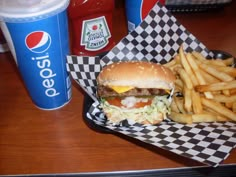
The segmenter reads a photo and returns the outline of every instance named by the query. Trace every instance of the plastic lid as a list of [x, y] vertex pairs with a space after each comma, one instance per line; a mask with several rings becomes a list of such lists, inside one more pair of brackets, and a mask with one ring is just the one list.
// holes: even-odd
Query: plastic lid
[[56, 14], [64, 10], [68, 7], [70, 0], [0, 0], [0, 21], [13, 22], [20, 22], [33, 21], [45, 18]]

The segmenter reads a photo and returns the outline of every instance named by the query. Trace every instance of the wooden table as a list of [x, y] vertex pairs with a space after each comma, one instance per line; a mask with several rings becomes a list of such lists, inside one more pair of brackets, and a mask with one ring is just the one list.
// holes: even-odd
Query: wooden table
[[[36, 174], [102, 172], [134, 170], [166, 169], [168, 168], [189, 167], [203, 165], [189, 160], [152, 146], [126, 138], [107, 133], [103, 133], [97, 132], [89, 128], [84, 121], [83, 116], [83, 112], [84, 92], [73, 82], [73, 97], [69, 104], [58, 110], [52, 111], [44, 111], [37, 108], [33, 105], [27, 93], [16, 67], [13, 59], [10, 53], [0, 54], [0, 159], [0, 174]], [[225, 51], [236, 56], [236, 1], [233, 1], [231, 5], [226, 7], [224, 10], [216, 12], [184, 14], [175, 14], [178, 20], [191, 32], [210, 49], [217, 49]], [[116, 43], [127, 34], [127, 29], [124, 8], [120, 6], [114, 11], [114, 36]], [[236, 152], [234, 149], [229, 157], [222, 164], [232, 164], [236, 163]]]

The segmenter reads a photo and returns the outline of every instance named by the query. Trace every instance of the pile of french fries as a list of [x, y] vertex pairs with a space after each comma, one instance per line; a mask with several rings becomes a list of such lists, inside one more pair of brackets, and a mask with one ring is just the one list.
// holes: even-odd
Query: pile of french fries
[[234, 62], [234, 58], [229, 58], [224, 60], [220, 59], [216, 59], [212, 60], [207, 59], [197, 52], [185, 53], [182, 46], [181, 46], [178, 53], [173, 60], [165, 64], [165, 66], [171, 69], [176, 76], [175, 88], [175, 92], [171, 106], [171, 113], [170, 118], [174, 121], [181, 123], [189, 124], [203, 122], [228, 121], [236, 121], [236, 68], [232, 67], [232, 65]]

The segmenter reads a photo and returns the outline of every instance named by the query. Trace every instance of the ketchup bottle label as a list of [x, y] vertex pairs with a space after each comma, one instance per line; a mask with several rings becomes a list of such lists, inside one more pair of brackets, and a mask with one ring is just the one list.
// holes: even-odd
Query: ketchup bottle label
[[83, 21], [81, 39], [81, 45], [85, 46], [85, 49], [89, 51], [96, 51], [101, 49], [105, 47], [109, 42], [108, 40], [111, 36], [110, 30], [109, 30], [107, 22], [105, 17], [103, 16], [100, 17], [88, 20], [85, 20]]

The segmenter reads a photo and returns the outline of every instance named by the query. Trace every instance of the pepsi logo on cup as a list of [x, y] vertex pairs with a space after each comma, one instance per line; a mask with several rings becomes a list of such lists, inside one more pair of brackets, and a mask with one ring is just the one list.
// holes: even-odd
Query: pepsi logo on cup
[[51, 43], [51, 37], [47, 32], [41, 31], [36, 31], [31, 33], [26, 37], [25, 41], [27, 48], [31, 51], [35, 53], [42, 53], [44, 52], [50, 47]]

